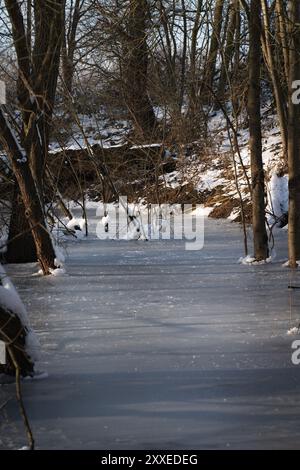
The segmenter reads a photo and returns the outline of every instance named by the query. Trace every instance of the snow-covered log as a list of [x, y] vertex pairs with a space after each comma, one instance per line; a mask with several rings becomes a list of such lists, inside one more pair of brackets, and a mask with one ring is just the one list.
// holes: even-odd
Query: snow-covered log
[[25, 308], [14, 286], [0, 263], [0, 341], [4, 342], [6, 346], [6, 364], [0, 366], [0, 372], [8, 374], [15, 374], [15, 364], [16, 362], [23, 376], [33, 375], [34, 371], [34, 361], [38, 359], [39, 343], [33, 331], [31, 330]]

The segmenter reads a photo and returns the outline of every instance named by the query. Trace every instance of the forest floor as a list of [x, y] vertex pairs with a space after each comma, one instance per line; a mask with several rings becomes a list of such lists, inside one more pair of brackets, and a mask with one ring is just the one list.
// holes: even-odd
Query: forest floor
[[[66, 276], [44, 278], [31, 275], [38, 270], [36, 265], [9, 267], [9, 272], [24, 301], [42, 346], [42, 359], [37, 368], [48, 372], [49, 377], [39, 381], [23, 381], [23, 392], [38, 449], [141, 449], [300, 448], [300, 368], [291, 363], [292, 341], [300, 336], [287, 336], [287, 331], [300, 323], [300, 291], [288, 291], [289, 283], [300, 284], [300, 275], [282, 267], [286, 254], [286, 232], [278, 231], [276, 241], [277, 257], [273, 263], [259, 266], [248, 266], [237, 264], [242, 252], [242, 236], [240, 226], [226, 221], [206, 219], [205, 245], [202, 251], [185, 251], [184, 241], [100, 241], [91, 233], [89, 239], [69, 242], [67, 247]], [[0, 449], [21, 448], [27, 442], [16, 403], [13, 397], [0, 413]], [[0, 405], [14, 392], [12, 384], [0, 387]]]

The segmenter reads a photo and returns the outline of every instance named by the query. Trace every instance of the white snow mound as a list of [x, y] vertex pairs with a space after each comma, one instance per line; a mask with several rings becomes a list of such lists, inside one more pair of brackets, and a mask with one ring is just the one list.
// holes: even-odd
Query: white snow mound
[[19, 318], [23, 326], [28, 330], [28, 334], [26, 336], [26, 350], [32, 359], [34, 361], [38, 361], [40, 357], [40, 345], [38, 340], [34, 332], [31, 328], [26, 310], [13, 284], [7, 275], [2, 265], [0, 263], [0, 278], [1, 282], [0, 289], [0, 305], [4, 308], [11, 311], [16, 314]]

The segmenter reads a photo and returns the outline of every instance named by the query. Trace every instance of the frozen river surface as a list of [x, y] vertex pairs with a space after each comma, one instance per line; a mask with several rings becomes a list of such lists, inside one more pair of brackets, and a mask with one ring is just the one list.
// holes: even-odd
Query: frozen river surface
[[[292, 282], [300, 284], [300, 279], [292, 278], [288, 269], [282, 267], [286, 234], [281, 234], [277, 243], [277, 261], [265, 266], [243, 266], [236, 263], [242, 253], [241, 229], [232, 223], [207, 220], [204, 250], [197, 252], [185, 251], [183, 242], [161, 241], [152, 242], [100, 241], [91, 236], [88, 240], [68, 243], [67, 276], [45, 278], [31, 277], [37, 266], [10, 267], [10, 272], [26, 305], [42, 346], [42, 358], [39, 369], [48, 371], [49, 377], [40, 381], [26, 382], [22, 386], [38, 449], [143, 449], [300, 448], [300, 367], [291, 363], [291, 344], [296, 337], [287, 336], [287, 331], [299, 324], [300, 290], [291, 294], [287, 287]], [[27, 443], [14, 399], [0, 413], [0, 448], [18, 448]], [[0, 405], [13, 391], [12, 384], [0, 388]]]

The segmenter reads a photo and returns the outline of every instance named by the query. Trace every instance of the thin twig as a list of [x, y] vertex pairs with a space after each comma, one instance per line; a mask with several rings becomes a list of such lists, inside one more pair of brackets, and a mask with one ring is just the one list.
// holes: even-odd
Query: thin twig
[[16, 390], [16, 396], [19, 404], [20, 412], [21, 416], [22, 416], [25, 428], [29, 446], [29, 450], [34, 450], [35, 443], [33, 435], [27, 414], [24, 404], [22, 395], [21, 384], [21, 377], [20, 368], [14, 353], [13, 348], [7, 347], [8, 351], [15, 368]]

